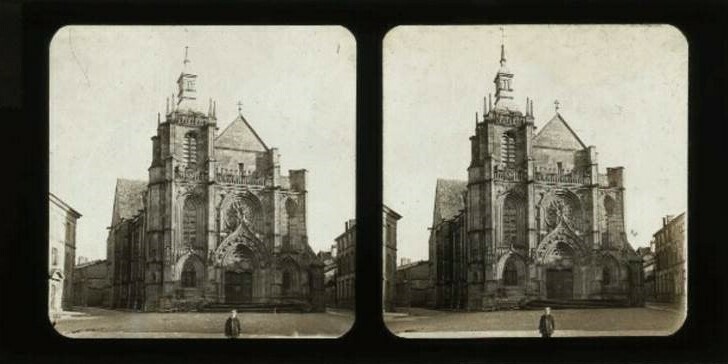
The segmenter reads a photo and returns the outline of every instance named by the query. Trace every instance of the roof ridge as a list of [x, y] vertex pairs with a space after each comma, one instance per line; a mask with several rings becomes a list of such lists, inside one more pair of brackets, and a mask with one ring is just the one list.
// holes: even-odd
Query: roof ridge
[[214, 140], [217, 141], [227, 132], [232, 128], [235, 123], [239, 120], [250, 130], [253, 135], [266, 151], [270, 149], [256, 131], [252, 126], [242, 114], [238, 114], [238, 116], [223, 129], [223, 130]]

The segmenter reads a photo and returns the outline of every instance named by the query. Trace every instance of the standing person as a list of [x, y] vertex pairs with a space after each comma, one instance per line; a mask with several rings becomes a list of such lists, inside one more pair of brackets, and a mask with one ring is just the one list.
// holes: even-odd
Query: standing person
[[226, 320], [225, 327], [225, 333], [226, 337], [233, 339], [233, 338], [237, 338], [240, 334], [241, 330], [239, 318], [238, 320], [237, 315], [237, 311], [232, 309], [231, 316]]
[[543, 314], [540, 319], [539, 327], [539, 331], [543, 338], [550, 338], [555, 330], [555, 321], [553, 317], [550, 313], [550, 307], [546, 307]]

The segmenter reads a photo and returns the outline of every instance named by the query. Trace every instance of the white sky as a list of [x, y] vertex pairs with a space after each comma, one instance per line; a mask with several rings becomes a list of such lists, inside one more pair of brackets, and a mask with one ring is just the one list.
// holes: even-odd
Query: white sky
[[148, 179], [147, 169], [151, 161], [151, 137], [156, 134], [157, 112], [164, 114], [166, 98], [176, 91], [176, 80], [182, 68], [184, 46], [190, 46], [191, 69], [198, 74], [198, 98], [216, 100], [219, 133], [237, 116], [237, 101], [243, 101], [243, 114], [269, 147], [278, 147], [281, 154], [281, 172], [303, 168], [308, 169], [308, 236], [314, 251], [328, 248], [343, 230], [343, 222], [355, 215], [355, 78], [356, 46], [354, 37], [343, 27], [89, 27], [63, 27], [54, 37], [50, 48], [50, 191], [82, 213], [77, 230], [77, 256], [105, 258], [106, 227], [110, 224], [116, 178]]
[[[654, 232], [661, 227], [661, 218], [668, 214], [677, 214], [687, 210], [687, 120], [688, 44], [678, 29], [667, 26], [504, 26], [507, 62], [514, 77], [515, 102], [524, 110], [526, 97], [533, 99], [536, 127], [541, 127], [554, 116], [554, 99], [560, 102], [560, 113], [585, 143], [597, 147], [600, 172], [605, 173], [606, 167], [625, 166], [625, 222], [629, 240], [634, 247], [647, 246]], [[475, 111], [482, 115], [483, 96], [495, 92], [492, 81], [499, 66], [501, 35], [499, 26], [409, 26], [395, 28], [387, 34], [384, 44], [384, 172], [384, 202], [403, 216], [398, 225], [398, 257], [408, 257], [414, 260], [428, 259], [428, 229], [432, 222], [436, 178], [466, 179], [470, 155], [469, 137], [474, 133]]]

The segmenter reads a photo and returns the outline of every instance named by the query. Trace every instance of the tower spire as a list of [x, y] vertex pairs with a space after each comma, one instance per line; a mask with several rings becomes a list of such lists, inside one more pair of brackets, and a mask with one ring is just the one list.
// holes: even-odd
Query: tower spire
[[188, 55], [188, 46], [185, 46], [184, 56], [183, 65], [183, 70], [186, 70], [186, 67], [189, 62], [190, 64], [190, 61]]
[[517, 111], [518, 109], [513, 100], [513, 75], [509, 70], [506, 63], [505, 46], [505, 36], [503, 27], [500, 27], [501, 35], [501, 44], [500, 67], [493, 81], [495, 85], [495, 107], [494, 111], [498, 112], [503, 111]]
[[178, 92], [177, 93], [177, 105], [179, 109], [194, 110], [196, 109], [197, 79], [197, 75], [192, 72], [189, 65], [191, 62], [189, 58], [189, 47], [185, 45], [183, 65], [182, 71], [177, 81]]
[[506, 62], [505, 52], [504, 41], [505, 38], [504, 33], [503, 27], [500, 27], [501, 35], [501, 50], [500, 63], [502, 67], [504, 67]]

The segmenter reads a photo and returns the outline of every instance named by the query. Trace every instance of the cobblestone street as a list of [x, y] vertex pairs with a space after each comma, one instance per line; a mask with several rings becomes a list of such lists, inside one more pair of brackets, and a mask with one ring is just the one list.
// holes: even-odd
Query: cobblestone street
[[[147, 313], [118, 311], [93, 308], [84, 308], [77, 313], [66, 315], [58, 321], [55, 327], [59, 333], [72, 338], [223, 338], [223, 327], [229, 313]], [[328, 338], [340, 336], [347, 332], [353, 323], [354, 317], [353, 312], [343, 311], [329, 311], [325, 313], [239, 313], [242, 330], [241, 338], [262, 338], [269, 337], [292, 338]]]
[[[537, 329], [541, 311], [456, 312], [440, 311], [412, 308], [409, 313], [393, 314], [385, 314], [385, 322], [390, 331], [402, 337], [416, 338], [433, 337], [439, 338], [462, 337], [492, 337], [539, 336]], [[676, 310], [657, 308], [612, 308], [608, 309], [569, 309], [552, 311], [556, 321], [555, 337], [564, 336], [654, 336], [669, 335], [681, 325], [683, 314]]]

